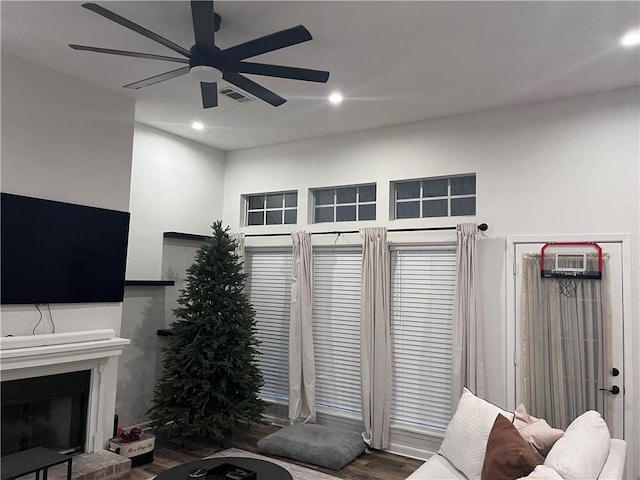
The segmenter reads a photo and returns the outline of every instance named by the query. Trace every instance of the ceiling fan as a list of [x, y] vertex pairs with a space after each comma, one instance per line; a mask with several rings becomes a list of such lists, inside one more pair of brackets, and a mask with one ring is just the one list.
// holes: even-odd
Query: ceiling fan
[[84, 3], [83, 7], [144, 36], [176, 52], [186, 58], [171, 57], [138, 52], [118, 50], [73, 44], [68, 45], [73, 49], [108, 54], [187, 64], [186, 66], [141, 80], [124, 86], [126, 88], [138, 89], [188, 74], [200, 82], [203, 108], [209, 108], [218, 106], [217, 89], [217, 82], [222, 79], [274, 106], [279, 106], [286, 102], [284, 98], [242, 75], [244, 73], [315, 82], [326, 83], [329, 77], [329, 72], [303, 68], [248, 62], [242, 61], [248, 58], [308, 41], [312, 39], [310, 32], [302, 25], [283, 30], [222, 50], [215, 45], [214, 32], [220, 30], [221, 18], [214, 10], [214, 0], [207, 1], [190, 1], [195, 40], [195, 44], [188, 50], [133, 22], [95, 3]]

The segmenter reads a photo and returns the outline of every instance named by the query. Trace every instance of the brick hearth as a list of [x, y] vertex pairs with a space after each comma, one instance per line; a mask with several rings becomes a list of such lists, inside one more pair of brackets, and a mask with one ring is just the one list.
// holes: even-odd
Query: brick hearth
[[[97, 451], [99, 452], [79, 454], [73, 457], [72, 466], [72, 480], [126, 480], [130, 478], [131, 460], [127, 458], [108, 451]], [[48, 480], [66, 480], [67, 468], [66, 464], [53, 467], [49, 469]], [[35, 475], [31, 475], [30, 478], [35, 478]], [[25, 480], [29, 477], [20, 477]]]

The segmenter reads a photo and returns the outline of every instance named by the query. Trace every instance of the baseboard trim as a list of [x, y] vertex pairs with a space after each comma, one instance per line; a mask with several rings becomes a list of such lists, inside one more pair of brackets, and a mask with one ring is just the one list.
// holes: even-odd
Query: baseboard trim
[[421, 449], [405, 445], [390, 443], [389, 447], [386, 451], [389, 453], [420, 460], [427, 460], [437, 452]]

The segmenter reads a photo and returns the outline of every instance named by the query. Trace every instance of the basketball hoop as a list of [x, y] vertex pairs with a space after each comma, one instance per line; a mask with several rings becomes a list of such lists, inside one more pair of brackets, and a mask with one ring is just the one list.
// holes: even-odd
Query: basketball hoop
[[[596, 242], [549, 242], [542, 247], [540, 259], [541, 277], [555, 280], [559, 286], [560, 294], [569, 298], [575, 298], [579, 281], [590, 279], [600, 280], [602, 276], [602, 249]], [[593, 262], [594, 258], [598, 261]]]

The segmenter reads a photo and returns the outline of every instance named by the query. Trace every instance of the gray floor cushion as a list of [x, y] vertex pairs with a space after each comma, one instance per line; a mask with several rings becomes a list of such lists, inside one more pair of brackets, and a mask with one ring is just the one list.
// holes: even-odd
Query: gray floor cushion
[[263, 453], [290, 458], [336, 470], [340, 469], [357, 457], [365, 450], [366, 445], [359, 433], [315, 424], [297, 424], [285, 427], [265, 437], [257, 442], [258, 450]]

